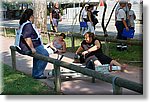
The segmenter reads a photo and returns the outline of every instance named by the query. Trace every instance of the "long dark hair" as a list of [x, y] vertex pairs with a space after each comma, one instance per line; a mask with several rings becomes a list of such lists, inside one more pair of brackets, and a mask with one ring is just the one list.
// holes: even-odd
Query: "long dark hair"
[[26, 22], [26, 21], [30, 19], [30, 18], [33, 14], [33, 10], [31, 9], [26, 9], [22, 15], [20, 19], [19, 24], [21, 25]]

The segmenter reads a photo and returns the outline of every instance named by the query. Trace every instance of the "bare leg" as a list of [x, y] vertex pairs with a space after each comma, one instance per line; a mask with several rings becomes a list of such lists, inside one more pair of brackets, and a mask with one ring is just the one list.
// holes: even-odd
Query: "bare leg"
[[55, 32], [58, 32], [57, 26], [54, 26]]
[[125, 64], [121, 65], [120, 63], [114, 60], [112, 60], [110, 64], [111, 65], [113, 65], [120, 66], [122, 71], [124, 71], [126, 69], [127, 65]]
[[112, 60], [110, 63], [110, 65], [114, 65], [119, 66], [121, 67], [122, 65], [118, 62], [116, 60]]
[[102, 65], [99, 60], [95, 60], [94, 63], [95, 67]]

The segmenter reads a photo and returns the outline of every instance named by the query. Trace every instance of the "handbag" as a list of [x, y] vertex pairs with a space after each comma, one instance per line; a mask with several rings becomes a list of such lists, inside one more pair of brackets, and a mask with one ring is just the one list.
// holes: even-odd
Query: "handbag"
[[88, 27], [87, 22], [80, 22], [80, 27]]
[[134, 36], [134, 34], [135, 30], [133, 29], [129, 29], [129, 31], [125, 30], [127, 29], [125, 27], [123, 30], [122, 36], [129, 38], [133, 38]]

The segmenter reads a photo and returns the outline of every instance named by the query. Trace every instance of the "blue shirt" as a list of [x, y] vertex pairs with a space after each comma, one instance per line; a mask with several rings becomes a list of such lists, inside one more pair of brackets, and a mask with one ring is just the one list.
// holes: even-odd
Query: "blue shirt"
[[[20, 45], [19, 45], [23, 51], [27, 51], [30, 50], [25, 43], [25, 40], [23, 39], [27, 38], [36, 39], [38, 36], [35, 31], [34, 28], [33, 28], [31, 23], [29, 23], [25, 25], [22, 30], [22, 35], [23, 35], [21, 39]], [[39, 47], [37, 46], [41, 45], [41, 42], [39, 38], [38, 40], [32, 40], [32, 41], [34, 48]]]

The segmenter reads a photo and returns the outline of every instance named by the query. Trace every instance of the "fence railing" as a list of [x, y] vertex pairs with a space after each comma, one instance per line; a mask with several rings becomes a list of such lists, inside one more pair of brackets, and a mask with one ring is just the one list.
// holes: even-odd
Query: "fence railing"
[[[132, 39], [128, 40], [122, 40], [114, 39], [107, 37], [102, 36], [104, 35], [96, 35], [96, 37], [100, 39], [102, 41], [108, 42], [119, 43], [124, 43], [132, 45], [141, 46], [143, 46], [143, 42], [138, 40], [130, 40]], [[73, 33], [69, 34], [68, 32], [66, 33], [68, 38], [69, 36], [71, 39], [72, 44], [72, 48], [76, 47], [75, 46], [75, 40], [73, 39], [78, 38], [83, 38], [84, 36], [79, 33]], [[14, 32], [16, 28], [17, 29], [16, 27], [0, 27], [1, 28], [5, 29], [4, 30], [4, 36], [8, 37], [7, 36], [6, 29], [14, 29]], [[42, 33], [50, 35], [53, 33], [51, 32], [40, 32]], [[61, 33], [55, 33], [56, 35]]]
[[[61, 77], [60, 67], [62, 67], [78, 72], [92, 77], [98, 79], [112, 84], [113, 92], [113, 94], [122, 94], [122, 88], [124, 88], [137, 92], [141, 94], [143, 94], [143, 85], [136, 82], [135, 82], [125, 79], [115, 76], [108, 74], [104, 74], [97, 72], [96, 71], [85, 68], [83, 68], [79, 66], [69, 63], [62, 61], [52, 58], [45, 56], [35, 53], [35, 54], [28, 55], [37, 59], [38, 59], [49, 62], [50, 63], [54, 64], [55, 77], [54, 79], [55, 87], [55, 91], [58, 93], [62, 92], [61, 91], [61, 79], [60, 75]], [[10, 46], [11, 52], [12, 63], [12, 67], [16, 70], [16, 47], [12, 46]]]
[[[109, 44], [109, 42], [116, 43], [125, 43], [129, 45], [142, 46], [143, 46], [143, 41], [137, 40], [131, 40], [133, 39], [125, 40], [120, 40], [109, 37], [105, 37], [102, 35], [96, 35], [97, 38], [100, 38], [98, 39], [104, 42], [104, 46], [103, 50], [104, 48], [104, 53], [107, 55], [109, 55], [109, 49], [110, 51], [109, 46], [108, 42]], [[69, 37], [71, 40], [71, 45], [72, 49], [75, 49], [75, 45], [76, 47], [75, 42], [75, 38], [84, 38], [84, 36], [78, 33], [71, 33], [71, 34], [67, 32], [66, 34], [68, 38]], [[48, 44], [50, 42], [50, 38], [52, 34], [52, 32], [41, 32], [43, 37], [47, 36], [46, 37], [47, 40], [48, 38]], [[14, 29], [14, 33], [15, 32], [17, 28], [15, 27], [0, 27], [1, 28], [3, 28], [4, 32], [3, 36], [4, 35], [6, 37], [7, 37], [7, 33], [6, 29]], [[140, 62], [141, 63], [144, 61], [137, 61], [135, 62], [134, 63]], [[55, 35], [59, 35], [61, 33], [55, 33]], [[12, 35], [15, 36], [15, 35], [16, 34]]]

